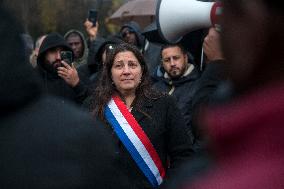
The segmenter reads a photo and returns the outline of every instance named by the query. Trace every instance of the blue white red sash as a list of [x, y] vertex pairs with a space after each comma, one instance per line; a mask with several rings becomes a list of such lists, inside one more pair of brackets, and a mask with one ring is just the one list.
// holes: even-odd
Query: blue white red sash
[[141, 127], [130, 112], [128, 110], [126, 106], [121, 99], [117, 96], [113, 96], [108, 104], [105, 109], [105, 116], [106, 118], [113, 128], [117, 135], [124, 145], [141, 170], [147, 178], [151, 184], [155, 187], [159, 186], [163, 181], [164, 176], [165, 178], [165, 170], [159, 157], [151, 142]]

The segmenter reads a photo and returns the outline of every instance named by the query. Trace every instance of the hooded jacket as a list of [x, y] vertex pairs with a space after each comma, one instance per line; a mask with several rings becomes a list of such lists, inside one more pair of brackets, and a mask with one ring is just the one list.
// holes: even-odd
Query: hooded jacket
[[44, 39], [40, 48], [37, 63], [38, 64], [37, 69], [42, 79], [42, 85], [45, 92], [63, 98], [62, 100], [68, 100], [77, 102], [81, 102], [81, 93], [79, 92], [83, 91], [82, 86], [80, 85], [75, 86], [77, 87], [72, 88], [68, 85], [66, 83], [63, 79], [58, 76], [56, 70], [51, 70], [46, 67], [45, 60], [45, 56], [47, 51], [53, 48], [57, 47], [61, 47], [64, 49], [62, 50], [67, 50], [72, 51], [71, 47], [67, 44], [63, 37], [57, 33], [51, 33]]
[[71, 48], [67, 43], [63, 37], [60, 34], [56, 33], [52, 33], [48, 35], [47, 35], [45, 39], [43, 41], [40, 47], [37, 62], [38, 64], [44, 67], [43, 65], [44, 63], [45, 53], [49, 50], [53, 48], [60, 47], [62, 47], [64, 50], [71, 51], [73, 52]]
[[88, 52], [88, 48], [86, 40], [82, 32], [81, 32], [77, 30], [71, 29], [73, 30], [69, 30], [64, 36], [65, 41], [66, 40], [68, 36], [72, 33], [75, 33], [79, 35], [82, 41], [83, 47], [83, 53], [82, 57], [79, 58], [74, 60], [74, 65], [76, 68], [87, 63]]
[[121, 33], [123, 29], [127, 27], [127, 28], [131, 28], [134, 32], [136, 36], [137, 42], [138, 42], [137, 47], [143, 51], [145, 40], [144, 36], [141, 34], [141, 30], [139, 25], [137, 25], [139, 24], [133, 21], [131, 21], [127, 23], [122, 26], [119, 33], [120, 33], [120, 37], [122, 37], [121, 35], [123, 34]]

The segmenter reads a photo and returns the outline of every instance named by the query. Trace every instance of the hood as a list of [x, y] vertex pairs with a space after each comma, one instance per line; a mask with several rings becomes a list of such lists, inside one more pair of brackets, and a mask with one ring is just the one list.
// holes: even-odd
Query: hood
[[39, 50], [39, 56], [38, 54], [37, 64], [40, 66], [42, 66], [44, 58], [44, 56], [47, 51], [48, 50], [57, 47], [61, 47], [65, 50], [72, 51], [71, 47], [69, 46], [65, 40], [60, 34], [56, 33], [50, 33], [52, 34], [48, 34], [46, 38], [43, 41]]
[[136, 37], [138, 40], [138, 46], [140, 49], [144, 47], [144, 43], [145, 39], [141, 32], [141, 30], [139, 24], [133, 21], [132, 21], [130, 22], [129, 22], [123, 25], [121, 28], [119, 34], [120, 32], [120, 37], [121, 35], [121, 31], [126, 27], [131, 28], [135, 33]]
[[71, 33], [75, 33], [79, 35], [83, 42], [83, 56], [76, 60], [74, 61], [79, 63], [87, 59], [88, 53], [88, 47], [86, 39], [82, 32], [78, 31], [80, 30], [70, 29], [72, 30], [67, 31], [64, 36], [65, 41], [66, 39]]
[[0, 45], [0, 61], [1, 66], [0, 83], [1, 83], [0, 92], [1, 96], [0, 97], [1, 117], [4, 116], [21, 108], [35, 100], [40, 95], [41, 91], [39, 81], [39, 79], [25, 55], [25, 47], [23, 39], [21, 38], [21, 34], [23, 30], [20, 23], [13, 18], [10, 13], [0, 7], [0, 36], [2, 37]]

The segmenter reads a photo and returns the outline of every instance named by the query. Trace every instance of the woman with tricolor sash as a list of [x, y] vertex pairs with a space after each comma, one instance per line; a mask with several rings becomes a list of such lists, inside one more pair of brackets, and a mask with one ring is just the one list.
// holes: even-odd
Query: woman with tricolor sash
[[[136, 47], [128, 44], [119, 44], [109, 54], [105, 62], [101, 78], [93, 95], [90, 106], [95, 117], [103, 121], [108, 132], [109, 142], [115, 146], [114, 157], [111, 163], [120, 174], [125, 176], [126, 180], [123, 180], [129, 188], [157, 188], [166, 180], [170, 178], [176, 168], [191, 157], [193, 153], [190, 136], [186, 135], [185, 123], [181, 114], [173, 98], [165, 94], [160, 93], [151, 88], [147, 66], [141, 53]], [[117, 179], [118, 176], [113, 175], [113, 179]]]

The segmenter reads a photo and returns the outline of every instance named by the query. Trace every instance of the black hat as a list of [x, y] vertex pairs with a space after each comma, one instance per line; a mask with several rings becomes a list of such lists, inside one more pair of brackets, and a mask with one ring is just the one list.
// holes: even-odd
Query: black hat
[[39, 53], [37, 61], [38, 64], [41, 64], [42, 60], [43, 59], [45, 54], [47, 50], [57, 47], [62, 47], [64, 50], [71, 51], [73, 52], [71, 47], [69, 45], [61, 35], [57, 33], [52, 33], [48, 35], [47, 36], [43, 41], [39, 50]]

